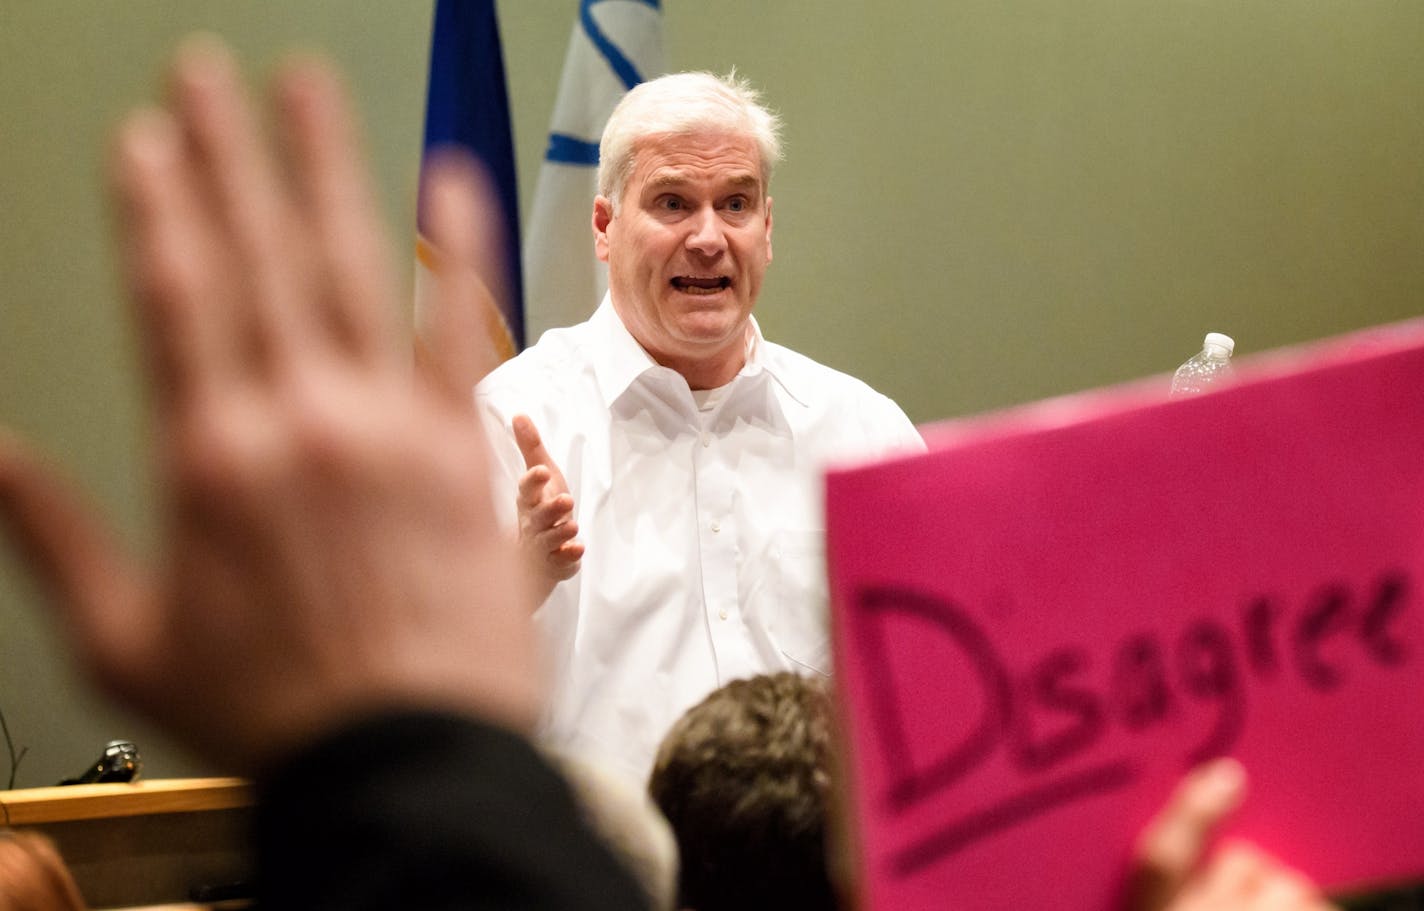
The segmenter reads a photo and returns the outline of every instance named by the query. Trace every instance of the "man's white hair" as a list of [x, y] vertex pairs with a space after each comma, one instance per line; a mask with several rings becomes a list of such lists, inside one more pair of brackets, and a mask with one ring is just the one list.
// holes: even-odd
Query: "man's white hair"
[[722, 77], [708, 72], [687, 72], [666, 75], [638, 85], [625, 94], [611, 114], [601, 139], [597, 190], [618, 210], [627, 180], [635, 167], [637, 141], [657, 135], [714, 132], [750, 136], [759, 147], [763, 189], [769, 186], [772, 170], [781, 157], [779, 116], [761, 104], [759, 93], [733, 71]]

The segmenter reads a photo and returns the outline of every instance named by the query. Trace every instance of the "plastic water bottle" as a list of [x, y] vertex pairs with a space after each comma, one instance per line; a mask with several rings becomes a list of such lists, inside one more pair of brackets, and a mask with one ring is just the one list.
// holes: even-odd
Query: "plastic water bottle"
[[1214, 386], [1226, 385], [1234, 379], [1230, 358], [1234, 349], [1234, 339], [1222, 333], [1210, 332], [1204, 338], [1203, 349], [1180, 366], [1174, 374], [1171, 386], [1171, 397], [1180, 397], [1194, 395], [1207, 391]]

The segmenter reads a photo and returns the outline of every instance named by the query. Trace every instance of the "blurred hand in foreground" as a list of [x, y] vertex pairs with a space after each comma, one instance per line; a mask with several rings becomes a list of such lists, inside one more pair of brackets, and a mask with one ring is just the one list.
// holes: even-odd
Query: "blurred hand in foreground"
[[250, 771], [357, 715], [408, 705], [470, 713], [521, 731], [533, 723], [541, 698], [527, 588], [513, 544], [497, 528], [490, 506], [485, 442], [460, 378], [470, 374], [480, 327], [457, 304], [481, 287], [465, 252], [479, 229], [470, 165], [444, 161], [427, 185], [442, 298], [427, 371], [414, 374], [386, 248], [344, 92], [329, 65], [295, 60], [278, 73], [271, 92], [277, 141], [267, 143], [230, 53], [212, 38], [186, 42], [171, 67], [165, 106], [133, 113], [121, 124], [109, 163], [124, 267], [150, 374], [163, 548], [150, 566], [123, 554], [92, 510], [21, 442], [0, 432], [0, 514], [51, 597], [80, 662], [110, 694], [234, 771]]

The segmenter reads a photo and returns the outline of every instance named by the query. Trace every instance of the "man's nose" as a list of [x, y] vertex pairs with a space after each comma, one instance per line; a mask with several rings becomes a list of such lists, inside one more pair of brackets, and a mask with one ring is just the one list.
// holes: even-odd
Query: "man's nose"
[[715, 256], [725, 251], [727, 245], [724, 227], [714, 208], [710, 206], [703, 206], [695, 213], [690, 223], [685, 245], [690, 250], [706, 256]]

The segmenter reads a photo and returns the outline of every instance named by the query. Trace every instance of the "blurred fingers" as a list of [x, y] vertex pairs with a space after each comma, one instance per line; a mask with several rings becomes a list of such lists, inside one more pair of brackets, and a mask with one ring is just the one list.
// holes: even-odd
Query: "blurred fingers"
[[1243, 911], [1326, 911], [1333, 907], [1321, 894], [1313, 882], [1302, 874], [1289, 868], [1254, 846], [1243, 843], [1234, 843], [1221, 848], [1208, 866], [1199, 876], [1191, 897], [1190, 909], [1239, 909]]
[[336, 71], [320, 60], [300, 60], [285, 66], [275, 85], [293, 185], [300, 202], [298, 216], [304, 225], [319, 276], [317, 295], [318, 317], [325, 322], [339, 343], [359, 357], [370, 358], [396, 355], [394, 316], [391, 306], [396, 297], [388, 250], [368, 172], [360, 150], [356, 118]]
[[1240, 764], [1231, 758], [1222, 758], [1203, 765], [1191, 771], [1178, 786], [1164, 808], [1145, 828], [1138, 842], [1133, 888], [1133, 908], [1137, 911], [1157, 911], [1168, 906], [1198, 865], [1216, 828], [1239, 804], [1245, 793], [1245, 773]]
[[239, 364], [255, 371], [265, 371], [285, 346], [301, 338], [290, 331], [302, 314], [299, 308], [309, 290], [299, 265], [308, 259], [292, 226], [292, 217], [277, 170], [230, 51], [216, 38], [200, 36], [188, 39], [176, 55], [170, 75], [171, 102], [184, 133], [201, 197], [221, 231], [223, 243], [234, 263], [230, 279], [239, 286], [228, 299], [232, 312], [225, 314], [238, 346]]
[[1309, 879], [1294, 871], [1282, 868], [1276, 871], [1260, 886], [1258, 903], [1262, 911], [1321, 911], [1329, 906]]
[[428, 347], [446, 387], [457, 391], [462, 404], [468, 404], [475, 385], [503, 359], [497, 337], [508, 336], [497, 303], [483, 277], [477, 252], [488, 229], [489, 213], [498, 211], [487, 182], [466, 157], [447, 154], [431, 156], [426, 165], [426, 177], [422, 189], [422, 211], [432, 248], [425, 248], [435, 280], [434, 306], [426, 329]]
[[213, 301], [229, 292], [220, 285], [225, 273], [212, 224], [205, 215], [176, 123], [164, 112], [152, 109], [136, 112], [121, 125], [110, 155], [109, 187], [118, 212], [123, 271], [140, 325], [151, 383], [160, 414], [190, 396], [201, 395], [207, 385], [232, 369], [223, 337], [227, 327], [213, 315]]
[[1243, 842], [1224, 846], [1198, 874], [1195, 892], [1198, 904], [1204, 907], [1249, 907], [1246, 902], [1254, 899], [1268, 872], [1268, 858], [1257, 849]]
[[78, 493], [41, 462], [34, 452], [0, 431], [0, 524], [4, 524], [38, 582], [47, 591], [89, 670], [111, 685], [120, 683], [116, 676], [142, 666], [142, 652], [152, 617], [153, 596], [139, 570], [124, 557], [93, 510], [83, 503]]

